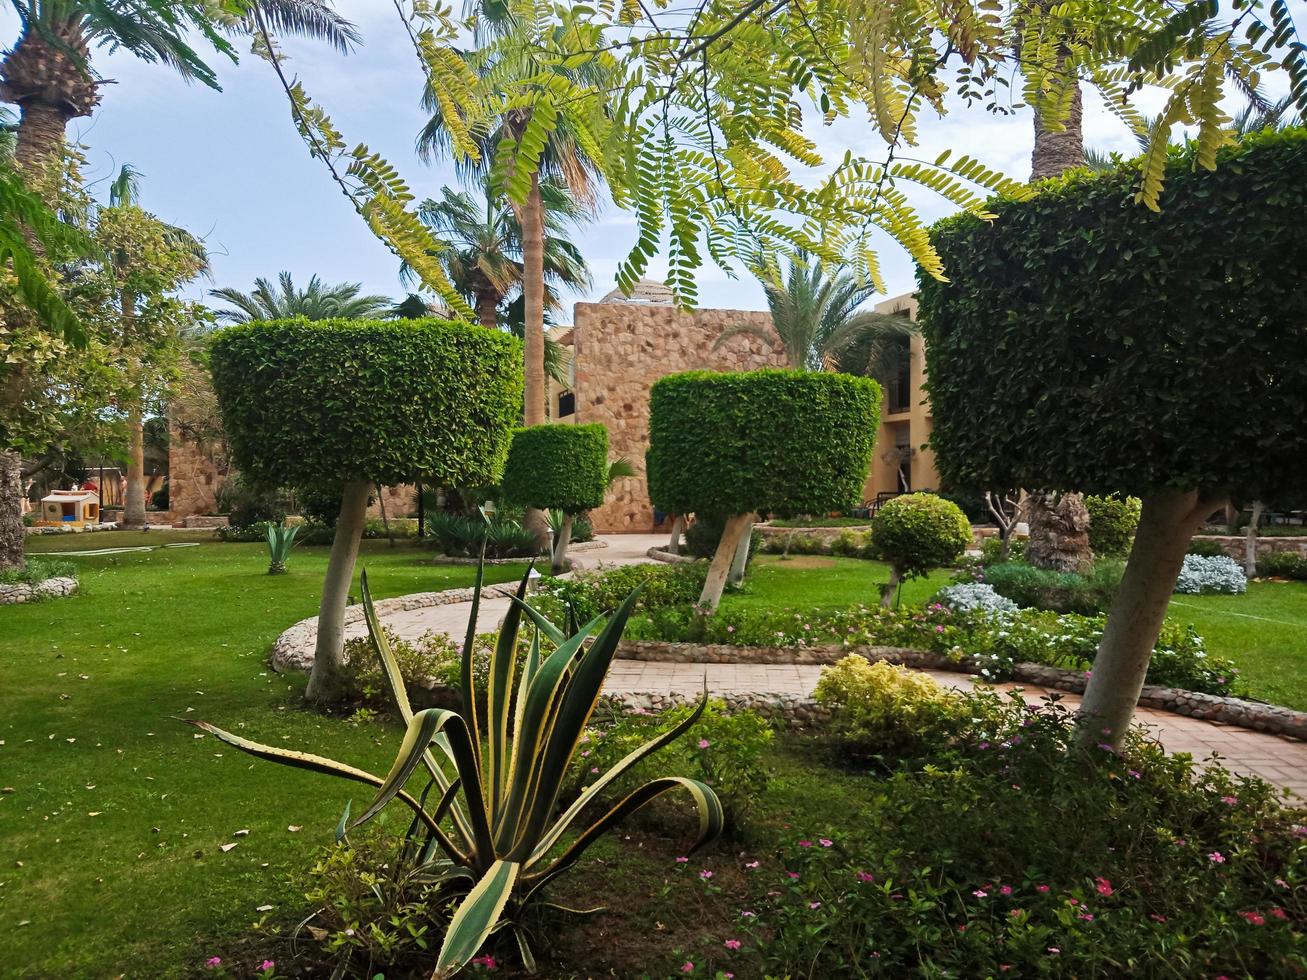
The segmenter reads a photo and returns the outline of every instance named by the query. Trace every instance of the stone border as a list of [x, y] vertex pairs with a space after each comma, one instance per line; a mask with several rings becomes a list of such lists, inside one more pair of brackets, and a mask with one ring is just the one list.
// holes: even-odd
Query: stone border
[[25, 583], [0, 584], [0, 604], [15, 604], [39, 601], [44, 599], [70, 596], [78, 592], [78, 581], [72, 577], [60, 576], [47, 579], [35, 584]]
[[[829, 664], [851, 654], [910, 667], [981, 675], [982, 663], [972, 658], [956, 660], [942, 654], [908, 648], [866, 646], [748, 647], [725, 644], [701, 644], [648, 641], [623, 641], [618, 648], [619, 659], [684, 663]], [[1307, 741], [1307, 713], [1282, 706], [1147, 684], [1141, 691], [1139, 705], [1201, 719]], [[1014, 665], [1013, 680], [1082, 695], [1087, 683], [1087, 672], [1025, 662]]]
[[115, 530], [119, 527], [117, 523], [107, 522], [93, 525], [71, 526], [56, 525], [48, 526], [24, 526], [25, 533], [29, 535], [43, 535], [88, 533], [100, 531]]
[[[1265, 536], [1259, 535], [1256, 540], [1256, 554], [1259, 559], [1275, 553], [1289, 553], [1307, 557], [1307, 536]], [[1246, 538], [1242, 535], [1237, 536], [1201, 534], [1194, 536], [1194, 541], [1212, 541], [1219, 545], [1227, 555], [1242, 564], [1246, 553]]]
[[646, 557], [658, 562], [673, 563], [692, 563], [697, 560], [693, 556], [673, 553], [656, 547], [647, 550]]
[[[314, 641], [316, 637], [318, 616], [302, 620], [283, 631], [273, 643], [268, 659], [271, 666], [277, 672], [296, 670], [307, 672], [312, 666]], [[469, 587], [435, 592], [417, 593], [376, 601], [374, 605], [379, 617], [389, 613], [472, 601], [476, 590]], [[515, 582], [484, 586], [482, 597], [510, 597], [516, 594], [518, 586]], [[360, 602], [346, 607], [344, 615], [344, 625], [348, 626], [364, 620], [364, 607]]]

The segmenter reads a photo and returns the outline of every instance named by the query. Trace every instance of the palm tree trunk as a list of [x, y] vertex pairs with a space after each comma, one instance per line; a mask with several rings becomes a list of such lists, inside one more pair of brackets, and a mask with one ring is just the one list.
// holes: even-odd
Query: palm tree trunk
[[1059, 175], [1084, 164], [1084, 148], [1082, 122], [1083, 114], [1081, 88], [1077, 82], [1074, 86], [1069, 112], [1063, 123], [1064, 128], [1059, 131], [1048, 129], [1036, 113], [1032, 164], [1032, 182]]
[[139, 528], [146, 525], [143, 429], [141, 411], [139, 406], [132, 409], [128, 420], [129, 432], [129, 458], [127, 464], [125, 498], [122, 525], [126, 527]]
[[23, 567], [25, 563], [24, 552], [25, 531], [22, 519], [23, 484], [20, 455], [15, 451], [10, 450], [0, 452], [0, 572]]
[[489, 329], [496, 329], [498, 324], [498, 303], [500, 298], [497, 292], [492, 290], [484, 290], [477, 293], [475, 299], [475, 307], [481, 325]]
[[39, 179], [47, 168], [60, 157], [63, 148], [68, 117], [54, 107], [40, 103], [27, 103], [22, 106], [20, 118], [16, 131], [15, 160], [19, 169], [25, 172], [31, 180]]
[[[522, 229], [524, 320], [524, 422], [527, 426], [543, 424], [547, 421], [544, 328], [544, 232], [543, 207], [538, 174], [533, 176], [527, 200], [520, 210], [519, 219]], [[535, 535], [538, 547], [545, 548], [549, 540], [549, 530], [545, 512], [537, 508], [527, 508], [522, 525]]]

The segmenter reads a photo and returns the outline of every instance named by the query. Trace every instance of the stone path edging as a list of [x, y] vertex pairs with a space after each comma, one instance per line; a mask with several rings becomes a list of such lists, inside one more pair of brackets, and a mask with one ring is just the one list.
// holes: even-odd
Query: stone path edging
[[[852, 654], [919, 669], [941, 670], [981, 675], [984, 664], [971, 658], [953, 659], [943, 654], [909, 648], [870, 646], [749, 647], [726, 644], [706, 644], [647, 641], [622, 641], [617, 656], [625, 660], [690, 664], [778, 664], [826, 665]], [[1147, 684], [1141, 692], [1139, 705], [1196, 718], [1307, 741], [1307, 713], [1282, 706]], [[1013, 680], [1082, 695], [1086, 686], [1086, 672], [1026, 662], [1014, 665]]]
[[78, 591], [78, 582], [74, 577], [60, 576], [46, 579], [36, 584], [24, 583], [0, 584], [0, 604], [17, 604], [73, 595]]
[[[317, 630], [318, 616], [313, 616], [300, 621], [281, 633], [273, 644], [268, 660], [275, 671], [282, 672], [289, 670], [307, 671], [311, 669]], [[433, 592], [417, 593], [376, 601], [374, 606], [379, 617], [383, 618], [389, 614], [439, 606], [470, 602], [476, 591], [470, 587]], [[518, 586], [515, 582], [484, 586], [482, 597], [508, 598], [516, 594]], [[347, 627], [361, 622], [365, 619], [363, 605], [359, 603], [346, 607], [343, 624]]]
[[646, 553], [647, 557], [655, 561], [669, 563], [691, 563], [697, 560], [693, 557], [688, 555], [676, 554], [656, 547], [649, 549]]

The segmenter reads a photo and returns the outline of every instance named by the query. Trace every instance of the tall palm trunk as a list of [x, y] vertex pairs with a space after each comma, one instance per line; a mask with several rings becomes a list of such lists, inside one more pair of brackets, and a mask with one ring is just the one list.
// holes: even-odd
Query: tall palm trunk
[[[124, 509], [122, 522], [125, 527], [142, 528], [146, 523], [144, 459], [143, 414], [139, 399], [134, 395], [128, 410], [129, 456], [127, 464]], [[135, 296], [125, 290], [120, 297], [120, 310], [124, 336], [131, 333], [135, 316]]]
[[475, 308], [481, 325], [489, 329], [496, 329], [498, 322], [498, 305], [500, 297], [497, 291], [490, 289], [477, 291], [475, 298]]
[[[1026, 556], [1032, 566], [1060, 571], [1082, 571], [1092, 565], [1093, 555], [1088, 536], [1089, 514], [1081, 494], [1071, 492], [1053, 494], [1036, 490], [1031, 495], [1028, 518], [1030, 538]], [[1032, 182], [1059, 175], [1084, 164], [1084, 149], [1082, 123], [1082, 92], [1077, 82], [1073, 89], [1069, 111], [1060, 131], [1049, 129], [1036, 112], [1034, 124], [1034, 146], [1032, 154]]]
[[[544, 306], [545, 294], [544, 271], [544, 210], [538, 174], [532, 177], [529, 195], [518, 211], [522, 232], [524, 321], [524, 421], [527, 426], [543, 424], [547, 421], [544, 328]], [[529, 507], [524, 516], [524, 527], [534, 534], [538, 547], [546, 547], [549, 541], [549, 530], [545, 511]]]

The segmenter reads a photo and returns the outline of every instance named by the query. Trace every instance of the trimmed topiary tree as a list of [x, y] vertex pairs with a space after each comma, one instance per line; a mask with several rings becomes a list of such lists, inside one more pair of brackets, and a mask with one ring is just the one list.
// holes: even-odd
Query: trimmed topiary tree
[[879, 419], [881, 391], [874, 380], [849, 375], [772, 369], [737, 373], [689, 372], [667, 376], [652, 385], [650, 399], [650, 447], [646, 456], [650, 500], [665, 513], [723, 515], [727, 517], [699, 603], [704, 612], [715, 612], [739, 543], [756, 513], [788, 517], [846, 508], [857, 503], [866, 479]]
[[470, 486], [494, 484], [501, 474], [512, 430], [522, 407], [521, 343], [508, 335], [478, 327], [430, 319], [390, 321], [330, 320], [290, 320], [238, 325], [216, 333], [211, 350], [213, 382], [234, 462], [245, 475], [261, 485], [342, 487], [340, 509], [320, 606], [315, 658], [306, 697], [326, 703], [339, 697], [343, 656], [343, 616], [363, 528], [369, 492], [374, 483], [393, 484], [420, 478], [431, 485]]
[[603, 425], [544, 424], [517, 429], [514, 433], [501, 485], [504, 498], [520, 506], [562, 511], [563, 516], [552, 550], [551, 565], [554, 575], [563, 572], [575, 515], [602, 505], [608, 482], [608, 433]]
[[995, 221], [959, 216], [937, 224], [931, 236], [948, 269], [948, 282], [918, 276], [934, 427], [932, 439], [942, 476], [954, 486], [1074, 487], [1087, 493], [1130, 493], [1142, 499], [1141, 515], [1122, 584], [1112, 606], [1082, 708], [1081, 740], [1117, 745], [1128, 728], [1191, 534], [1232, 495], [1255, 500], [1307, 486], [1307, 293], [1301, 284], [1307, 246], [1307, 130], [1260, 134], [1219, 152], [1214, 172], [1196, 166], [1192, 150], [1174, 152], [1158, 213], [1138, 206], [1139, 163], [1126, 163], [1098, 176], [1081, 170], [1046, 184], [1029, 201], [994, 200]]
[[1128, 554], [1140, 518], [1141, 503], [1139, 498], [1115, 494], [1102, 496], [1088, 495], [1083, 500], [1090, 516], [1089, 539], [1093, 553], [1097, 556], [1120, 558]]
[[972, 543], [971, 526], [964, 512], [954, 503], [935, 494], [913, 493], [892, 498], [881, 507], [872, 522], [870, 542], [873, 553], [890, 564], [890, 578], [881, 591], [881, 606], [890, 606], [905, 580], [926, 575], [934, 568], [950, 565], [958, 559]]

